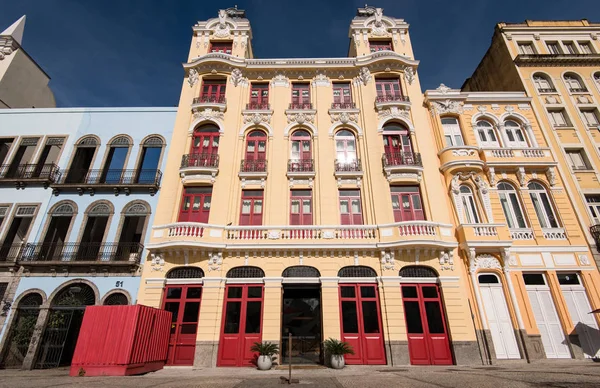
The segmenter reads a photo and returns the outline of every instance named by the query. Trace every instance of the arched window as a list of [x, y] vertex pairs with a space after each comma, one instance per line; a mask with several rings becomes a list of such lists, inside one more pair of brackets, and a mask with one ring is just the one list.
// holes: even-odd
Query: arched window
[[453, 117], [442, 117], [441, 121], [444, 132], [445, 142], [446, 140], [446, 146], [450, 147], [453, 146], [460, 146], [464, 145], [464, 141], [462, 135], [461, 129], [459, 123], [457, 119]]
[[195, 279], [204, 277], [204, 272], [201, 268], [189, 266], [183, 267], [177, 267], [169, 271], [166, 276], [167, 279]]
[[480, 284], [499, 284], [500, 282], [497, 276], [493, 274], [481, 274], [478, 276], [478, 280]]
[[511, 147], [515, 147], [524, 148], [528, 147], [527, 141], [523, 131], [520, 125], [516, 122], [512, 120], [508, 120], [504, 122], [504, 130], [509, 143], [508, 146]]
[[393, 123], [389, 123], [383, 126], [383, 137], [386, 166], [391, 165], [397, 166], [400, 165], [410, 165], [414, 164], [414, 156], [410, 136], [410, 132], [404, 125]]
[[[99, 144], [98, 139], [94, 136], [86, 136], [79, 140], [76, 146], [76, 150], [65, 178], [65, 183], [86, 183], [90, 180], [89, 174], [94, 157]], [[97, 176], [92, 178], [97, 179]]]
[[267, 137], [265, 133], [258, 130], [256, 130], [249, 133], [246, 138], [246, 145], [245, 158], [243, 167], [243, 171], [256, 172], [262, 172], [266, 171], [266, 153]]
[[377, 274], [374, 269], [366, 266], [349, 266], [341, 268], [338, 272], [338, 277], [349, 277], [353, 278], [366, 277], [377, 277]]
[[500, 182], [497, 186], [501, 204], [506, 219], [508, 224], [509, 228], [525, 228], [527, 227], [520, 202], [516, 191], [513, 186], [505, 182]]
[[547, 93], [556, 92], [556, 90], [553, 85], [549, 77], [544, 74], [538, 73], [537, 73], [533, 75], [533, 81], [536, 88], [539, 93]]
[[596, 72], [593, 77], [596, 83], [600, 86], [600, 72]]
[[533, 203], [539, 221], [542, 228], [558, 228], [559, 226], [558, 221], [546, 189], [540, 184], [536, 182], [531, 182], [528, 186], [531, 199]]
[[138, 165], [138, 169], [136, 179], [136, 183], [143, 184], [160, 184], [160, 175], [159, 166], [162, 154], [162, 150], [165, 145], [161, 137], [157, 136], [151, 136], [146, 139], [142, 145], [141, 156]]
[[[12, 321], [8, 335], [7, 344], [0, 364], [5, 368], [18, 368], [22, 367], [24, 359], [28, 351], [43, 300], [42, 296], [38, 293], [30, 293], [22, 298], [17, 307], [16, 311], [13, 311], [16, 315]], [[10, 307], [8, 304], [4, 306]]]
[[103, 305], [128, 305], [128, 299], [126, 295], [120, 292], [115, 292], [106, 297], [106, 298], [103, 303]]
[[312, 162], [311, 139], [310, 133], [305, 130], [296, 130], [291, 137], [290, 171], [312, 171]]
[[106, 259], [104, 255], [109, 253], [103, 249], [101, 251], [110, 217], [114, 213], [112, 206], [105, 202], [101, 202], [90, 205], [87, 215], [76, 256], [77, 260], [88, 261], [94, 261]]
[[146, 231], [148, 216], [150, 213], [149, 205], [143, 202], [135, 201], [126, 205], [123, 210], [120, 224], [121, 228], [118, 241], [117, 259], [124, 260], [137, 261], [138, 257], [142, 249], [142, 244]]
[[473, 194], [470, 187], [466, 185], [460, 185], [459, 196], [461, 202], [464, 222], [469, 224], [480, 223], [476, 205]]
[[285, 269], [282, 274], [282, 277], [286, 278], [287, 277], [321, 277], [319, 270], [314, 267], [310, 266], [298, 265], [300, 266], [292, 266]]
[[402, 268], [399, 272], [399, 276], [403, 277], [418, 278], [437, 278], [438, 276], [435, 270], [429, 267], [425, 266], [421, 266], [409, 265], [411, 266], [406, 266]]
[[482, 147], [501, 147], [497, 137], [495, 130], [493, 126], [489, 121], [481, 120], [476, 123], [476, 131], [479, 138], [479, 142]]
[[264, 272], [261, 268], [250, 266], [242, 266], [240, 267], [236, 267], [229, 270], [226, 275], [227, 278], [261, 278], [265, 276]]
[[101, 175], [100, 180], [101, 183], [122, 183], [123, 179], [125, 178], [124, 171], [129, 150], [131, 143], [128, 137], [123, 135], [115, 138], [110, 142], [108, 152]]
[[571, 73], [566, 73], [564, 76], [564, 80], [570, 92], [574, 93], [581, 92], [586, 92], [587, 90], [583, 82], [579, 76], [577, 74], [570, 72]]
[[207, 157], [209, 155], [218, 154], [218, 149], [220, 136], [219, 129], [215, 124], [209, 124], [198, 127], [194, 130], [190, 153], [196, 155], [203, 157]]
[[355, 169], [357, 165], [357, 159], [356, 140], [354, 135], [350, 130], [342, 129], [335, 134], [336, 154], [336, 164], [338, 171], [342, 171], [340, 169], [348, 168], [348, 171], [355, 171], [349, 169], [353, 168]]
[[73, 204], [69, 202], [63, 202], [58, 204], [51, 210], [50, 217], [50, 221], [38, 252], [36, 252], [39, 260], [58, 261], [62, 260], [62, 253], [72, 221], [76, 213], [76, 211]]
[[95, 294], [93, 289], [88, 285], [84, 283], [75, 283], [66, 286], [54, 297], [51, 303], [52, 307], [56, 306], [77, 308], [81, 308], [95, 304]]

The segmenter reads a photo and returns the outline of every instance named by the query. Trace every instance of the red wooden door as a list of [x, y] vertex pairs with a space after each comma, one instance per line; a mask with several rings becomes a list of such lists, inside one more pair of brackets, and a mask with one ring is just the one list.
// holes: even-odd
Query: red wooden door
[[268, 99], [269, 93], [268, 84], [252, 84], [250, 95], [250, 102], [249, 109], [268, 109], [269, 97]]
[[425, 220], [419, 188], [416, 186], [391, 186], [391, 196], [395, 222], [411, 221], [418, 220]]
[[313, 225], [312, 202], [312, 194], [311, 190], [291, 190], [290, 217], [290, 225]]
[[179, 222], [193, 222], [208, 223], [211, 205], [212, 195], [212, 187], [186, 187], [183, 192], [179, 217]]
[[361, 209], [360, 190], [340, 190], [339, 193], [340, 208], [341, 222], [342, 225], [363, 225], [362, 208]]
[[266, 171], [266, 150], [267, 138], [264, 132], [260, 131], [253, 131], [248, 134], [246, 141], [246, 147], [244, 171], [253, 172], [262, 172]]
[[190, 154], [217, 154], [218, 152], [219, 140], [220, 136], [218, 131], [213, 132], [195, 131]]
[[167, 365], [193, 365], [195, 352], [197, 328], [198, 324], [202, 289], [201, 285], [167, 285], [163, 297], [163, 309], [172, 312], [172, 320], [167, 360]]
[[261, 342], [262, 334], [263, 292], [263, 286], [259, 284], [239, 285], [227, 285], [225, 292], [225, 298], [223, 310], [222, 324], [217, 366], [251, 366], [256, 355], [249, 350], [254, 342]]
[[244, 190], [242, 193], [242, 199], [240, 217], [240, 225], [262, 225], [263, 194], [263, 190]]
[[409, 284], [411, 285], [401, 285], [407, 330], [410, 360], [412, 365], [453, 365], [452, 356], [450, 348], [445, 319], [445, 315], [438, 287], [436, 284]]
[[333, 83], [333, 91], [334, 103], [333, 108], [346, 108], [351, 107], [352, 101], [351, 91], [349, 83]]
[[345, 284], [340, 286], [340, 290], [341, 332], [342, 340], [349, 343], [353, 348], [355, 355], [345, 355], [346, 364], [363, 364], [380, 365], [386, 363], [383, 339], [380, 309], [379, 303], [377, 286], [369, 284]]
[[310, 93], [309, 84], [293, 84], [292, 93], [292, 108], [296, 108], [303, 109], [310, 107]]

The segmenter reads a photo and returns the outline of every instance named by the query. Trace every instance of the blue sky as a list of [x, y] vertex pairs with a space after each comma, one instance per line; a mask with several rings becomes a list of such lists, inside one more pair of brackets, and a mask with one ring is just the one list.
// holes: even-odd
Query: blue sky
[[[60, 106], [177, 106], [183, 75], [181, 63], [186, 60], [191, 38], [191, 27], [196, 21], [216, 17], [218, 9], [236, 5], [245, 10], [253, 28], [253, 47], [256, 58], [295, 57], [323, 57], [346, 56], [348, 48], [348, 26], [358, 7], [364, 5], [364, 1], [289, 0], [221, 1], [193, 0], [25, 0], [11, 1], [5, 0], [0, 15], [0, 32], [23, 14], [27, 15], [23, 46], [51, 77], [51, 85]], [[597, 0], [536, 0], [454, 1], [380, 0], [369, 4], [384, 8], [384, 14], [405, 19], [410, 25], [410, 33], [416, 58], [420, 60], [419, 74], [423, 89], [435, 88], [442, 82], [451, 87], [460, 87], [465, 78], [471, 74], [489, 45], [495, 23], [502, 21], [521, 22], [527, 19], [586, 19], [600, 22], [600, 8]]]

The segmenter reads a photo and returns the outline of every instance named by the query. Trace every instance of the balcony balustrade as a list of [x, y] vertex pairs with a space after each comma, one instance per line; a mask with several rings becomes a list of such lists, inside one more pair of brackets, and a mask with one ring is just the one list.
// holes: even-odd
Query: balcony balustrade
[[206, 104], [210, 103], [221, 104], [226, 104], [226, 99], [224, 95], [205, 94], [200, 96], [193, 99], [193, 104]]
[[421, 154], [414, 152], [393, 152], [391, 153], [384, 153], [382, 157], [382, 162], [384, 167], [407, 166], [422, 166]]
[[542, 232], [545, 239], [552, 240], [563, 240], [567, 238], [566, 235], [565, 230], [562, 228], [542, 228]]
[[353, 110], [357, 109], [355, 103], [353, 102], [333, 102], [331, 106], [331, 109], [338, 110]]
[[105, 190], [112, 190], [118, 193], [121, 189], [127, 193], [134, 189], [142, 188], [150, 190], [152, 195], [159, 189], [162, 176], [162, 172], [157, 169], [126, 169], [122, 170], [110, 169], [96, 169], [92, 170], [82, 169], [70, 169], [62, 172], [58, 180], [50, 185], [54, 190], [56, 195], [61, 190], [75, 189], [80, 192], [86, 190], [96, 191]]
[[534, 239], [534, 235], [532, 229], [528, 228], [511, 228], [509, 229], [510, 237], [511, 239], [516, 240], [532, 240]]
[[397, 102], [410, 102], [409, 96], [405, 96], [400, 93], [389, 93], [387, 94], [378, 94], [376, 97], [376, 103]]
[[56, 164], [51, 163], [49, 164], [24, 164], [14, 165], [10, 164], [4, 165], [0, 165], [0, 184], [5, 183], [16, 183], [19, 187], [27, 183], [40, 183], [46, 186], [57, 181], [60, 175], [60, 170]]
[[547, 167], [556, 165], [549, 148], [484, 148], [482, 151], [482, 156], [486, 164], [490, 166], [500, 166], [515, 165], [534, 166]]
[[20, 255], [22, 248], [26, 245], [23, 243], [11, 244], [5, 243], [0, 246], [0, 266], [5, 265], [14, 265], [14, 264]]
[[251, 102], [246, 104], [246, 110], [271, 110], [270, 105], [268, 102], [264, 102], [252, 101]]
[[197, 153], [193, 154], [183, 154], [180, 169], [189, 168], [201, 168], [205, 167], [212, 168], [218, 168], [219, 164], [219, 157], [218, 153]]
[[509, 246], [512, 244], [510, 232], [505, 224], [485, 224], [481, 223], [475, 224], [471, 224], [463, 223], [457, 228], [459, 243], [463, 244], [468, 247], [470, 246], [477, 247], [490, 247]]
[[313, 105], [309, 102], [297, 101], [292, 100], [292, 101], [289, 106], [289, 110], [311, 110], [313, 109]]
[[362, 166], [361, 159], [345, 160], [335, 159], [335, 173], [347, 173], [362, 172]]
[[315, 173], [314, 159], [288, 159], [288, 167], [287, 169], [288, 173]]
[[251, 160], [245, 159], [241, 161], [240, 172], [249, 173], [267, 173], [267, 160], [261, 159], [255, 160]]
[[139, 264], [142, 252], [144, 248], [142, 244], [134, 242], [123, 242], [119, 243], [27, 243], [20, 252], [18, 259], [19, 264], [23, 265], [32, 264], [32, 265], [53, 262], [63, 264], [67, 264], [71, 263], [76, 264], [81, 263], [88, 264], [92, 263], [101, 264], [111, 263], [112, 264]]

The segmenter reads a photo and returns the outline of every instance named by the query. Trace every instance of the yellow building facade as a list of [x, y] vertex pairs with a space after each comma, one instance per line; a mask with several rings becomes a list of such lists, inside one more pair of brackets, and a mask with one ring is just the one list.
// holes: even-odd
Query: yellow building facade
[[[235, 8], [220, 10], [217, 17], [195, 25], [173, 134], [137, 302], [174, 312], [168, 365], [249, 366], [255, 357], [249, 349], [254, 341], [270, 341], [281, 345], [280, 362], [325, 363], [322, 341], [330, 337], [350, 342], [356, 354], [345, 357], [348, 364], [400, 365], [467, 364], [514, 358], [528, 360], [550, 357], [584, 357], [575, 344], [579, 339], [569, 314], [571, 293], [584, 293], [589, 306], [597, 306], [598, 275], [586, 239], [571, 205], [569, 187], [553, 146], [536, 119], [535, 103], [524, 93], [469, 93], [444, 87], [422, 94], [407, 22], [384, 15], [381, 8], [364, 7], [350, 23], [350, 50], [346, 58], [255, 59], [251, 48], [252, 30], [244, 12]], [[504, 128], [499, 143], [478, 144], [474, 124], [485, 120], [493, 131], [506, 124], [516, 137], [515, 124], [527, 140], [509, 147]], [[548, 297], [555, 301], [554, 315], [541, 322], [533, 311], [543, 303], [548, 309]], [[542, 223], [535, 221], [538, 209], [551, 210]], [[507, 203], [522, 211], [505, 218]], [[560, 349], [553, 339], [568, 336]]]

